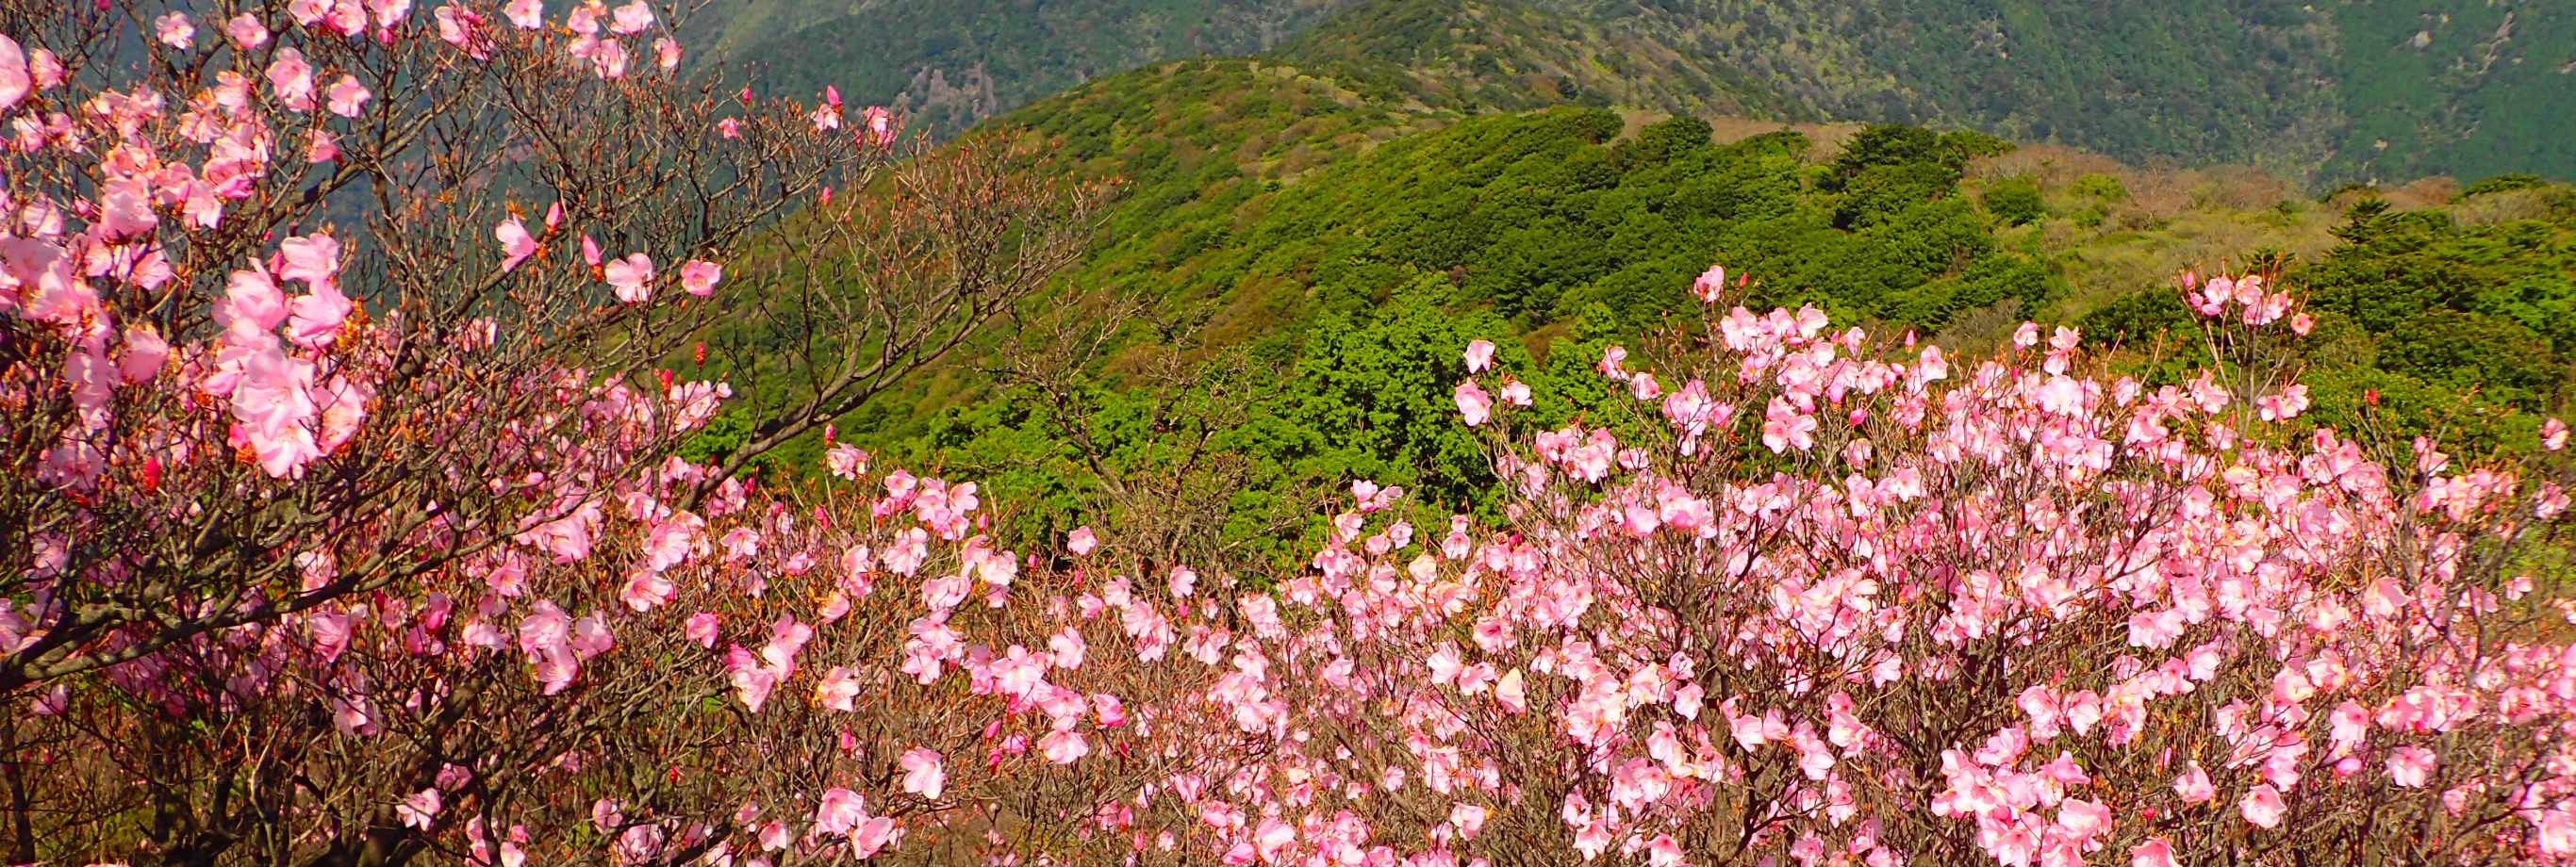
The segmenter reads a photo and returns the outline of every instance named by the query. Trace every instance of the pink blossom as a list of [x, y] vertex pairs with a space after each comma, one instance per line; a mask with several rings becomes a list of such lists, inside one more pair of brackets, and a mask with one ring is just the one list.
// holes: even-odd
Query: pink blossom
[[501, 268], [505, 272], [515, 269], [519, 264], [537, 252], [538, 245], [535, 239], [526, 229], [517, 215], [513, 214], [496, 227], [494, 234], [501, 246], [503, 257]]
[[825, 462], [828, 469], [832, 474], [843, 479], [855, 481], [866, 472], [870, 456], [865, 452], [844, 442], [829, 449], [825, 452]]
[[188, 51], [192, 46], [196, 28], [185, 13], [175, 11], [163, 15], [155, 20], [155, 36], [162, 44], [178, 51]]
[[895, 137], [891, 114], [882, 106], [870, 106], [862, 111], [862, 121], [867, 143], [874, 146], [882, 147], [891, 143]]
[[314, 93], [313, 71], [300, 51], [292, 47], [283, 47], [276, 50], [274, 57], [266, 73], [266, 78], [274, 95], [290, 110], [305, 111], [312, 109]]
[[440, 40], [465, 52], [469, 58], [478, 61], [488, 60], [491, 42], [483, 33], [484, 18], [474, 11], [451, 2], [438, 6], [433, 15]]
[[2555, 452], [2565, 449], [2570, 437], [2570, 427], [2560, 419], [2553, 417], [2546, 420], [2541, 427], [2542, 444], [2545, 450]]
[[646, 612], [673, 600], [676, 594], [676, 586], [658, 572], [639, 571], [631, 575], [620, 595], [620, 600], [635, 612]]
[[170, 347], [155, 328], [147, 324], [127, 325], [123, 338], [123, 349], [117, 360], [119, 378], [126, 384], [138, 384], [152, 380], [163, 367], [170, 352]]
[[2307, 385], [2294, 383], [2286, 387], [2281, 394], [2257, 398], [2261, 418], [2265, 421], [2284, 421], [2297, 417], [2310, 406]]
[[312, 393], [313, 372], [310, 362], [286, 357], [273, 345], [264, 351], [252, 353], [244, 367], [242, 378], [232, 391], [232, 413], [240, 420], [262, 466], [272, 478], [300, 475], [303, 465], [322, 456], [309, 425], [318, 411]]
[[333, 114], [350, 118], [357, 117], [371, 94], [354, 76], [344, 75], [327, 89], [327, 107]]
[[403, 826], [426, 831], [432, 828], [435, 818], [441, 810], [442, 798], [440, 791], [435, 788], [428, 788], [407, 797], [396, 805], [396, 811]]
[[123, 243], [143, 239], [158, 222], [158, 215], [152, 210], [149, 191], [140, 181], [116, 180], [105, 185], [100, 202], [101, 216], [93, 228], [101, 240], [113, 243]]
[[684, 634], [687, 639], [711, 650], [719, 636], [719, 616], [711, 612], [700, 611], [691, 615], [684, 624]]
[[1465, 351], [1466, 370], [1471, 374], [1479, 372], [1491, 367], [1495, 344], [1483, 339], [1477, 339], [1469, 343]]
[[639, 252], [620, 259], [607, 262], [604, 267], [605, 279], [613, 288], [616, 296], [621, 302], [631, 304], [642, 303], [650, 299], [654, 268], [649, 256]]
[[929, 749], [916, 747], [905, 751], [898, 761], [899, 767], [904, 771], [903, 790], [926, 799], [938, 800], [944, 788], [944, 771], [940, 754]]
[[1068, 549], [1077, 557], [1086, 556], [1094, 550], [1098, 544], [1096, 536], [1089, 525], [1075, 528], [1068, 536]]
[[2287, 807], [2279, 790], [2269, 783], [2257, 785], [2250, 789], [2240, 802], [2240, 812], [2247, 821], [2255, 826], [2267, 829], [2278, 828], [2287, 812]]
[[815, 833], [825, 835], [844, 835], [853, 830], [866, 819], [865, 799], [847, 788], [833, 787], [822, 794], [813, 817], [813, 829]]
[[722, 267], [716, 263], [693, 259], [684, 263], [680, 271], [682, 287], [688, 294], [699, 297], [708, 297], [722, 277]]
[[412, 0], [365, 0], [368, 11], [372, 13], [373, 23], [378, 29], [389, 29], [400, 23], [406, 18], [411, 7]]
[[2428, 750], [2409, 745], [2399, 747], [2391, 751], [2387, 759], [2387, 767], [2394, 785], [2405, 788], [2420, 788], [2426, 786], [2437, 761], [2436, 755]]
[[1497, 681], [1494, 692], [1497, 702], [1513, 713], [1523, 713], [1527, 711], [1527, 706], [1523, 676], [1520, 670], [1516, 668], [1503, 674]]
[[825, 132], [839, 128], [842, 124], [839, 95], [836, 87], [826, 85], [824, 100], [814, 109], [809, 118], [817, 132]]
[[655, 17], [649, 5], [641, 0], [634, 1], [618, 7], [613, 12], [610, 30], [615, 33], [626, 35], [642, 32], [653, 25]]
[[599, 40], [590, 54], [595, 72], [602, 79], [613, 80], [623, 78], [628, 70], [630, 56], [623, 42], [615, 39]]
[[1468, 426], [1478, 426], [1486, 422], [1490, 416], [1492, 402], [1487, 394], [1472, 379], [1463, 381], [1453, 390], [1453, 399]]
[[1069, 625], [1049, 638], [1049, 648], [1054, 657], [1054, 663], [1057, 668], [1068, 670], [1081, 668], [1087, 646], [1079, 631]]
[[[62, 85], [68, 74], [68, 70], [54, 51], [48, 49], [38, 48], [27, 52], [27, 67], [35, 88], [39, 90], [51, 89]], [[0, 64], [0, 75], [5, 75], [5, 64]]]
[[2547, 855], [2562, 857], [2576, 853], [2576, 818], [2562, 802], [2562, 806], [2548, 810], [2537, 821], [2537, 844], [2541, 852]]
[[2089, 840], [2109, 829], [2113, 824], [2111, 808], [2103, 803], [2084, 799], [2070, 798], [2060, 803], [2056, 824], [2074, 838], [2080, 840]]
[[1058, 764], [1072, 764], [1089, 753], [1089, 746], [1081, 734], [1067, 729], [1057, 729], [1040, 739], [1040, 746], [1049, 761]]
[[1624, 347], [1614, 345], [1604, 348], [1603, 356], [1595, 367], [1606, 377], [1624, 380], [1627, 376], [1622, 366], [1628, 354]]
[[1725, 269], [1719, 265], [1713, 265], [1694, 280], [1693, 294], [1705, 304], [1714, 304], [1718, 303], [1725, 288], [1726, 274]]
[[333, 283], [326, 281], [314, 284], [311, 291], [290, 302], [286, 336], [289, 342], [306, 349], [318, 349], [329, 345], [337, 338], [354, 307], [353, 302], [340, 292]]
[[892, 819], [884, 816], [876, 816], [863, 821], [851, 834], [851, 851], [854, 857], [864, 860], [873, 857], [893, 841], [896, 828]]
[[2173, 783], [2174, 788], [2185, 804], [2198, 804], [2207, 802], [2215, 798], [2215, 790], [2210, 778], [2202, 767], [2195, 761], [2186, 762], [2185, 770]]
[[32, 79], [25, 53], [16, 41], [5, 35], [0, 35], [0, 112], [4, 112], [17, 105], [31, 90]]
[[339, 150], [336, 137], [325, 130], [315, 129], [311, 132], [305, 152], [307, 161], [313, 163], [335, 162], [339, 154]]
[[1461, 840], [1473, 840], [1480, 832], [1490, 814], [1489, 809], [1481, 805], [1463, 802], [1454, 803], [1449, 813], [1449, 824], [1456, 829]]
[[543, 25], [543, 9], [541, 0], [507, 0], [503, 7], [505, 15], [515, 27], [525, 30], [540, 29]]
[[1803, 451], [1812, 449], [1816, 441], [1814, 435], [1818, 426], [1813, 416], [1801, 411], [1783, 397], [1773, 397], [1767, 410], [1762, 433], [1763, 444], [1775, 453], [1782, 453], [1792, 449]]
[[2131, 867], [2178, 867], [2170, 844], [2163, 836], [2150, 837], [2130, 850], [2132, 860]]
[[846, 667], [836, 666], [827, 671], [815, 686], [816, 703], [828, 709], [844, 712], [856, 711], [855, 698], [860, 690], [860, 683]]
[[336, 240], [327, 233], [287, 238], [281, 243], [277, 266], [279, 279], [305, 282], [311, 286], [331, 282], [338, 272], [340, 247]]
[[241, 13], [227, 21], [224, 28], [226, 35], [242, 48], [256, 48], [266, 43], [270, 33], [261, 21], [255, 16], [249, 13]]

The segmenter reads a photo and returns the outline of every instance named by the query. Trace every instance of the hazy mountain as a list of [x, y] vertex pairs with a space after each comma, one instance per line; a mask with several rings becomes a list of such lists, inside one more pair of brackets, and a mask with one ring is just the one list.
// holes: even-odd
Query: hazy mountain
[[2517, 170], [2576, 177], [2576, 148], [2567, 145], [2576, 96], [2576, 5], [2554, 0], [1904, 0], [993, 0], [724, 0], [699, 19], [715, 40], [712, 56], [790, 94], [833, 83], [857, 97], [906, 105], [918, 119], [948, 132], [1093, 78], [1164, 59], [1277, 51], [1284, 59], [1336, 59], [1363, 87], [1399, 72], [1418, 81], [1403, 85], [1462, 106], [1524, 108], [1549, 99], [1717, 114], [1920, 123], [1981, 129], [2020, 140], [2059, 142], [2138, 161], [2253, 163], [2315, 185], [2445, 174], [2476, 178]]

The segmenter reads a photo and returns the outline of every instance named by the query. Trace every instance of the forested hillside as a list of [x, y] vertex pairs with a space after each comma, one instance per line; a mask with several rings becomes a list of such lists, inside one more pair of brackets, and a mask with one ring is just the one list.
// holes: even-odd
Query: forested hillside
[[[1913, 331], [1961, 351], [1984, 352], [2026, 319], [2078, 327], [2121, 348], [2121, 365], [2162, 377], [2186, 369], [2199, 346], [2169, 280], [2187, 268], [2266, 266], [2315, 299], [2319, 320], [2309, 359], [2320, 419], [2442, 433], [2465, 448], [2527, 449], [2542, 412], [2565, 405], [2576, 343], [2564, 324], [2576, 287], [2567, 252], [2576, 203], [2568, 188], [2517, 177], [2463, 189], [2439, 181], [2310, 197], [2290, 181], [2251, 170], [2147, 170], [2073, 150], [1907, 126], [1711, 124], [1640, 108], [1525, 108], [1533, 91], [1460, 87], [1462, 65], [1541, 68], [1514, 50], [1419, 37], [1322, 57], [1305, 41], [1272, 60], [1186, 60], [1104, 78], [999, 118], [984, 133], [1034, 144], [1055, 171], [1118, 183], [1118, 197], [1050, 296], [960, 358], [840, 423], [841, 435], [920, 465], [980, 478], [1018, 506], [1007, 532], [1057, 534], [1110, 501], [1198, 504], [1200, 512], [1153, 509], [1177, 537], [1221, 537], [1249, 568], [1277, 567], [1313, 542], [1316, 497], [1354, 476], [1408, 486], [1430, 508], [1475, 507], [1490, 497], [1490, 472], [1431, 387], [1460, 375], [1458, 348], [1473, 338], [1520, 337], [1508, 351], [1555, 375], [1530, 379], [1540, 417], [1570, 417], [1609, 398], [1588, 370], [1602, 347], [1699, 308], [1686, 291], [1712, 259], [1759, 281], [1737, 295], [1749, 305], [1815, 304], [1839, 320]], [[718, 356], [756, 358], [783, 350], [752, 321], [718, 334]], [[820, 440], [786, 451], [781, 466], [808, 464]], [[1402, 45], [1424, 66], [1398, 66], [1380, 53]], [[723, 424], [700, 447], [724, 449]]]
[[1694, 53], [1720, 56], [1837, 118], [1967, 124], [2018, 139], [2060, 141], [2134, 159], [2254, 163], [2312, 182], [2401, 180], [2434, 173], [2478, 177], [2512, 171], [2576, 176], [2576, 153], [2564, 147], [2563, 118], [2576, 108], [2576, 6], [2527, 0], [2187, 0], [2151, 3], [2101, 3], [2088, 0], [1897, 0], [1820, 4], [1757, 0], [1543, 0], [1653, 34]]
[[714, 39], [703, 60], [734, 68], [732, 74], [777, 94], [802, 95], [832, 84], [857, 98], [892, 104], [920, 125], [951, 136], [979, 121], [1080, 83], [1162, 60], [1201, 55], [1243, 55], [1265, 50], [1304, 30], [1347, 0], [819, 0], [718, 0], [696, 15], [695, 27]]
[[949, 132], [1088, 79], [1166, 58], [1250, 53], [1289, 43], [1292, 57], [1340, 59], [1437, 82], [1430, 97], [1529, 108], [1529, 92], [1666, 110], [1975, 128], [2018, 140], [2062, 142], [2135, 161], [2257, 164], [2310, 186], [2447, 174], [2473, 178], [2518, 171], [2576, 177], [2576, 156], [2558, 122], [2576, 111], [2576, 6], [2537, 0], [2198, 0], [2150, 4], [2060, 0], [1859, 0], [1826, 4], [1758, 0], [1084, 0], [873, 0], [816, 6], [772, 0], [727, 0], [702, 17], [723, 36], [720, 60], [759, 67], [764, 83], [802, 93], [824, 82], [905, 104]]

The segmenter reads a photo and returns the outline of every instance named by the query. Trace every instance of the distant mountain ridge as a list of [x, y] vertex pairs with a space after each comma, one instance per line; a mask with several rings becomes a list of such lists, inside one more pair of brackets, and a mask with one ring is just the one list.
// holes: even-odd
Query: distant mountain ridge
[[698, 14], [699, 43], [712, 47], [705, 56], [776, 94], [802, 95], [832, 84], [856, 98], [891, 104], [944, 137], [995, 115], [1093, 79], [1171, 58], [1258, 54], [1305, 30], [1351, 0], [719, 0]]
[[2310, 182], [2396, 181], [2434, 173], [2476, 178], [2514, 171], [2576, 177], [2576, 149], [2566, 144], [2576, 112], [2576, 5], [2554, 0], [2164, 0], [2152, 3], [2105, 3], [2092, 0], [1864, 0], [1831, 4], [1749, 0], [1533, 0], [1634, 31], [1655, 33], [1683, 50], [1714, 54], [1837, 119], [1964, 124], [2014, 139], [2063, 142], [2127, 159], [2249, 163]]
[[2253, 164], [2315, 186], [2449, 174], [2472, 179], [2517, 171], [2575, 178], [2576, 58], [2576, 5], [2555, 0], [2175, 0], [2150, 4], [2068, 0], [1849, 0], [1826, 5], [1776, 0], [842, 0], [820, 4], [774, 0], [723, 0], [703, 17], [717, 62], [748, 71], [779, 93], [811, 91], [826, 83], [905, 107], [918, 122], [948, 133], [1087, 80], [1166, 59], [1270, 52], [1295, 63], [1340, 63], [1354, 82], [1393, 82], [1460, 107], [1529, 108], [1555, 100], [1714, 115], [1923, 123], [1974, 128], [2021, 140], [2064, 143], [2130, 160]]

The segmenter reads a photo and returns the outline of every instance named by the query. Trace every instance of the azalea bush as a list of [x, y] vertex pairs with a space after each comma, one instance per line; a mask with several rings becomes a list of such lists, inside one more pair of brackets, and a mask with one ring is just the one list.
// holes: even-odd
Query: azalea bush
[[[2569, 644], [2567, 427], [2550, 421], [2530, 463], [2469, 461], [2431, 441], [2312, 426], [2291, 348], [2314, 324], [2268, 275], [2184, 276], [2175, 291], [2203, 329], [2208, 366], [2168, 382], [2105, 371], [2076, 331], [2030, 325], [1988, 359], [1833, 326], [1821, 312], [1734, 307], [1749, 285], [1715, 268], [1692, 287], [1705, 313], [1595, 365], [1620, 397], [1539, 426], [1526, 371], [1484, 340], [1456, 347], [1466, 376], [1426, 396], [1483, 445], [1497, 481], [1486, 515], [1415, 527], [1404, 490], [1357, 480], [1301, 572], [1256, 583], [1172, 556], [1191, 547], [1124, 516], [1023, 551], [1005, 550], [979, 487], [882, 465], [828, 422], [956, 346], [1067, 262], [1089, 199], [1008, 172], [1027, 153], [995, 144], [890, 165], [895, 121], [880, 112], [762, 101], [683, 82], [663, 7], [318, 0], [204, 11], [0, 3], [0, 121], [7, 122], [7, 237], [0, 239], [0, 479], [0, 808], [11, 862], [804, 864], [822, 862], [1442, 865], [2562, 863], [2576, 859], [2576, 644]], [[699, 335], [748, 310], [821, 350], [791, 388], [681, 376]], [[743, 473], [761, 454], [822, 428], [814, 485]], [[732, 450], [681, 458], [684, 436], [739, 411]]]
[[[1083, 196], [1009, 175], [1027, 154], [1002, 146], [922, 155], [883, 108], [852, 112], [829, 89], [810, 107], [682, 79], [671, 4], [354, 2], [64, 4], [0, 2], [0, 213], [0, 459], [0, 689], [18, 713], [0, 727], [9, 861], [109, 855], [182, 861], [402, 862], [437, 850], [442, 785], [505, 801], [532, 759], [567, 762], [612, 719], [667, 706], [669, 690], [589, 694], [558, 712], [512, 717], [529, 706], [455, 628], [543, 614], [519, 575], [571, 606], [603, 524], [638, 486], [669, 481], [662, 459], [723, 406], [730, 384], [681, 375], [696, 335], [745, 308], [726, 295], [771, 296], [777, 273], [726, 271], [727, 258], [788, 227], [838, 240], [796, 250], [809, 269], [858, 268], [908, 252], [907, 283], [849, 287], [793, 311], [865, 349], [867, 362], [799, 410], [828, 418], [928, 362], [1044, 280], [1060, 255], [994, 238], [1072, 238]], [[561, 693], [569, 670], [614, 639], [578, 607], [555, 643], [531, 625], [532, 694]], [[697, 472], [673, 502], [696, 504], [738, 473], [740, 463]], [[943, 229], [944, 248], [879, 230], [889, 213]]]
[[[1963, 364], [1933, 347], [1881, 343], [1812, 311], [1716, 311], [1638, 357], [1612, 347], [1598, 371], [1624, 385], [1655, 434], [1621, 439], [1604, 418], [1510, 436], [1497, 464], [1519, 498], [1504, 526], [1428, 528], [1378, 521], [1390, 494], [1361, 486], [1334, 545], [1275, 599], [1249, 599], [1235, 675], [1207, 695], [1276, 749], [1239, 770], [1197, 834], [1246, 860], [1351, 859], [1379, 844], [1435, 863], [1862, 864], [2557, 863], [2576, 854], [2564, 552], [2568, 467], [2464, 466], [2426, 440], [2398, 443], [2298, 425], [2307, 399], [2279, 350], [2309, 327], [2295, 299], [2259, 277], [2186, 278], [2180, 294], [2200, 317], [2217, 365], [2183, 382], [2155, 384], [2087, 370], [2079, 333], [2026, 326], [2003, 356]], [[1506, 424], [1528, 393], [1509, 371], [1486, 371], [1454, 388], [1464, 423]], [[2560, 455], [2569, 432], [2551, 421], [2543, 454]], [[1715, 270], [1696, 289], [1713, 303], [1728, 290]], [[1468, 347], [1469, 369], [1489, 367], [1491, 346]]]
[[[705, 318], [725, 275], [719, 251], [824, 185], [847, 182], [885, 151], [849, 134], [820, 135], [784, 105], [751, 105], [673, 80], [679, 49], [650, 5], [572, 7], [548, 17], [536, 2], [420, 9], [398, 2], [226, 5], [227, 15], [137, 6], [25, 2], [0, 7], [0, 113], [8, 128], [4, 272], [8, 468], [0, 495], [11, 551], [0, 618], [0, 690], [91, 672], [208, 633], [419, 576], [464, 553], [434, 538], [531, 517], [527, 507], [586, 484], [562, 471], [602, 456], [613, 464], [704, 418], [723, 387], [654, 382], [644, 375]], [[618, 402], [637, 392], [662, 412], [619, 440], [576, 441], [568, 390]], [[295, 556], [335, 558], [335, 568], [308, 571]]]

